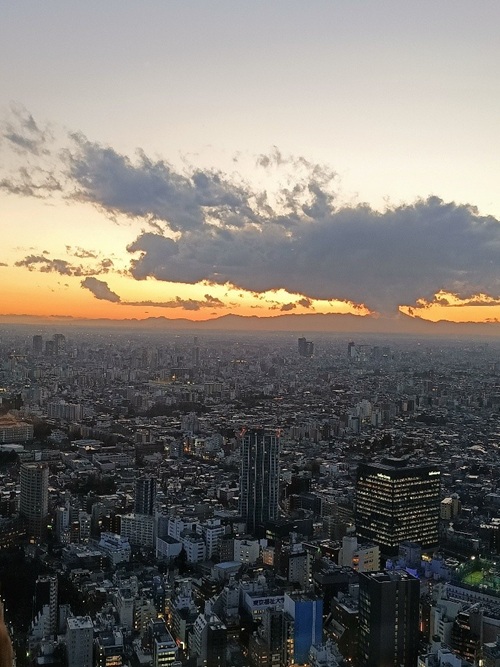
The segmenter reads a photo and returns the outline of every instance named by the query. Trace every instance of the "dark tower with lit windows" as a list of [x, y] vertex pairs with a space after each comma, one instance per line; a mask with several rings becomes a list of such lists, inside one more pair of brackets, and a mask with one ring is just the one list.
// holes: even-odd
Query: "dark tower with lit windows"
[[405, 571], [359, 573], [359, 652], [357, 664], [361, 667], [413, 667], [417, 664], [419, 641], [419, 613], [420, 581]]
[[427, 465], [410, 466], [406, 459], [386, 458], [379, 463], [361, 463], [358, 467], [356, 489], [356, 507], [355, 516], [356, 530], [358, 535], [379, 545], [383, 554], [387, 556], [395, 555], [398, 551], [398, 545], [404, 541], [418, 542], [424, 549], [435, 547], [438, 542], [438, 530], [440, 499], [440, 471], [433, 466]]

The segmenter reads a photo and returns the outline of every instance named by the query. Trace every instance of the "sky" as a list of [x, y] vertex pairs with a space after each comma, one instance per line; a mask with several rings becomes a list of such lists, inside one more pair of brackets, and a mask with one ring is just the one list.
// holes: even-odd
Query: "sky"
[[231, 313], [262, 316], [332, 312], [395, 318], [402, 314], [431, 320], [500, 321], [500, 49], [498, 0], [418, 0], [331, 0], [93, 1], [4, 2], [0, 31], [0, 314], [120, 319], [158, 317], [208, 319]]

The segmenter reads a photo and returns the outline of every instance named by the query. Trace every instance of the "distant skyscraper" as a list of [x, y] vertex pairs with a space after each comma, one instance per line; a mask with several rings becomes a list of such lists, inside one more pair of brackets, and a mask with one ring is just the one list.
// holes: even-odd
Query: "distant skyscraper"
[[66, 340], [65, 335], [60, 333], [56, 333], [53, 337], [54, 345], [54, 353], [57, 355], [63, 353], [65, 350], [66, 344]]
[[359, 578], [359, 659], [357, 664], [361, 667], [414, 667], [417, 663], [419, 639], [419, 613], [420, 581], [404, 571], [360, 573]]
[[136, 480], [135, 485], [135, 506], [134, 510], [136, 514], [153, 515], [156, 496], [157, 480], [153, 477], [141, 477]]
[[396, 555], [401, 542], [408, 541], [415, 542], [426, 548], [436, 547], [438, 540], [438, 526], [440, 507], [440, 471], [433, 466], [427, 465], [409, 466], [405, 459], [387, 458], [378, 463], [361, 463], [358, 467], [356, 490], [356, 504], [355, 521], [357, 534], [362, 537], [379, 545], [384, 555]]
[[254, 532], [256, 528], [271, 519], [276, 519], [278, 514], [279, 470], [279, 437], [275, 431], [268, 431], [261, 429], [252, 429], [244, 432], [241, 438], [240, 510], [249, 532]]
[[48, 484], [49, 470], [46, 464], [38, 463], [26, 463], [21, 465], [20, 474], [20, 514], [26, 520], [27, 534], [29, 539], [33, 541], [41, 541], [44, 535], [47, 521], [48, 511]]
[[192, 356], [192, 366], [196, 368], [199, 366], [200, 360], [200, 349], [198, 345], [198, 337], [195, 336], [193, 341]]
[[34, 335], [32, 341], [32, 346], [33, 354], [37, 356], [41, 355], [43, 351], [43, 339], [41, 335]]
[[298, 351], [300, 356], [305, 357], [309, 357], [313, 356], [314, 352], [314, 345], [312, 341], [307, 341], [305, 337], [298, 338]]

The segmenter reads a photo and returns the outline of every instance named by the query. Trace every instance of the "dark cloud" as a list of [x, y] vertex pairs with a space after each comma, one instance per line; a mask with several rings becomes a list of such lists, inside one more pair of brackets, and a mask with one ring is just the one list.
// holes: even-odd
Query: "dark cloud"
[[256, 165], [267, 169], [271, 167], [279, 167], [286, 162], [280, 150], [275, 146], [273, 146], [271, 151], [267, 154], [261, 154], [257, 157], [256, 161]]
[[291, 228], [278, 225], [247, 226], [233, 230], [203, 228], [183, 235], [175, 240], [152, 234], [142, 234], [127, 249], [140, 255], [132, 261], [131, 272], [138, 280], [153, 276], [159, 280], [193, 283], [203, 280], [221, 284], [228, 283], [257, 292], [283, 288], [292, 293], [304, 294], [309, 299], [339, 299], [365, 305], [374, 310], [393, 313], [400, 304], [414, 304], [420, 297], [430, 301], [441, 288], [464, 299], [480, 293], [494, 297], [500, 294], [500, 223], [495, 218], [480, 216], [474, 208], [445, 202], [434, 197], [379, 213], [366, 206], [334, 209], [331, 201], [323, 197], [317, 197], [308, 209], [317, 217], [305, 217]]
[[80, 247], [72, 248], [72, 246], [67, 245], [66, 250], [68, 254], [76, 257], [82, 259], [98, 259], [99, 254], [95, 251], [88, 250]]
[[46, 198], [53, 195], [54, 193], [62, 191], [62, 186], [53, 173], [39, 168], [34, 168], [20, 167], [14, 176], [8, 176], [0, 179], [0, 189], [10, 194], [28, 197], [41, 198]]
[[30, 153], [37, 156], [44, 154], [48, 154], [47, 143], [51, 141], [52, 137], [50, 130], [46, 127], [42, 128], [36, 122], [33, 117], [23, 106], [14, 104], [10, 108], [9, 118], [4, 124], [2, 135], [5, 140], [7, 140], [16, 152], [21, 153]]
[[[444, 306], [454, 308], [462, 308], [472, 306], [478, 306], [482, 307], [487, 306], [500, 306], [500, 296], [496, 298], [479, 294], [470, 296], [463, 299], [458, 294], [451, 294], [450, 297], [436, 296], [433, 300], [429, 301], [420, 298], [417, 302], [417, 307], [423, 309], [428, 309], [435, 305]], [[458, 299], [462, 299], [458, 302], [451, 298], [455, 297]]]
[[143, 306], [167, 308], [181, 308], [190, 311], [197, 311], [203, 308], [219, 308], [224, 307], [225, 304], [219, 299], [208, 294], [206, 294], [204, 300], [186, 299], [177, 296], [174, 299], [160, 302], [150, 301], [148, 300], [144, 301], [122, 302], [122, 305], [135, 306]]
[[73, 275], [74, 268], [67, 261], [59, 259], [50, 259], [43, 255], [29, 255], [23, 259], [15, 262], [15, 267], [24, 267], [31, 271], [37, 270], [44, 273], [55, 272], [64, 275]]
[[186, 299], [177, 296], [173, 299], [165, 301], [154, 301], [150, 300], [132, 301], [122, 301], [121, 297], [110, 289], [108, 283], [93, 277], [87, 277], [81, 281], [81, 287], [90, 291], [98, 300], [104, 300], [124, 306], [148, 307], [167, 308], [179, 308], [189, 311], [197, 311], [203, 308], [217, 308], [224, 307], [224, 303], [219, 299], [206, 293], [204, 300]]
[[97, 299], [116, 303], [120, 302], [120, 296], [111, 290], [106, 282], [93, 277], [86, 277], [81, 283], [82, 288], [89, 290]]
[[312, 303], [311, 299], [310, 299], [306, 297], [299, 299], [297, 302], [297, 304], [305, 308], [310, 308], [312, 307]]
[[111, 149], [89, 141], [80, 134], [71, 135], [72, 145], [63, 155], [68, 177], [75, 188], [71, 196], [75, 199], [90, 202], [112, 214], [120, 213], [127, 216], [145, 218], [158, 228], [158, 221], [166, 222], [173, 231], [183, 231], [203, 227], [208, 217], [229, 219], [233, 224], [241, 224], [246, 220], [255, 218], [248, 201], [249, 195], [244, 188], [234, 185], [217, 172], [196, 170], [190, 175], [177, 174], [167, 162], [151, 160], [144, 152], [138, 151], [135, 162]]
[[8, 264], [4, 262], [0, 262], [0, 267], [7, 267], [8, 265]]
[[293, 310], [297, 307], [297, 304], [292, 302], [288, 302], [290, 303], [283, 304], [281, 305], [280, 310], [285, 312]]
[[[500, 296], [500, 222], [492, 217], [481, 216], [473, 207], [444, 201], [434, 197], [378, 212], [366, 205], [338, 206], [332, 188], [337, 174], [329, 168], [301, 157], [285, 156], [276, 148], [256, 161], [265, 169], [288, 169], [287, 181], [271, 198], [215, 171], [192, 169], [190, 173], [179, 173], [167, 161], [151, 159], [140, 150], [134, 160], [77, 133], [67, 136], [65, 150], [51, 155], [59, 164], [57, 173], [33, 161], [42, 151], [31, 146], [31, 163], [0, 181], [0, 187], [15, 194], [29, 196], [51, 196], [59, 187], [66, 200], [86, 201], [112, 215], [117, 214], [139, 218], [147, 228], [127, 248], [132, 255], [130, 274], [138, 280], [149, 278], [180, 283], [231, 285], [256, 293], [282, 288], [309, 301], [299, 304], [309, 308], [311, 299], [340, 299], [381, 312], [396, 312], [400, 304], [419, 306], [419, 300], [430, 303], [441, 290], [465, 299], [497, 300]], [[88, 275], [89, 271], [60, 260], [27, 258], [18, 264], [44, 271], [56, 271], [66, 275]], [[36, 137], [46, 151], [48, 144], [39, 125], [28, 115], [18, 114], [16, 124], [3, 134]], [[106, 272], [112, 265], [99, 264], [92, 273]], [[23, 142], [12, 136], [6, 140], [19, 148]], [[188, 300], [186, 307], [196, 309], [195, 304]], [[269, 200], [276, 202], [274, 211]]]
[[96, 274], [108, 273], [113, 268], [113, 262], [109, 259], [104, 259], [100, 261], [96, 267], [85, 267], [81, 265], [74, 265], [66, 260], [48, 257], [45, 252], [41, 255], [28, 255], [23, 259], [15, 262], [15, 267], [24, 267], [31, 271], [38, 271], [42, 273], [57, 273], [61, 275], [81, 277]]

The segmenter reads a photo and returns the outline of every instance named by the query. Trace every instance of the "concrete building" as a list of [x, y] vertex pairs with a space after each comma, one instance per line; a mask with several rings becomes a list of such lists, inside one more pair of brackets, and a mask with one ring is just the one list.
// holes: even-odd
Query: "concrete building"
[[242, 563], [253, 564], [258, 560], [260, 553], [260, 545], [258, 540], [243, 539], [234, 539], [234, 561]]
[[98, 545], [98, 549], [104, 553], [108, 558], [112, 567], [115, 567], [120, 564], [129, 562], [131, 555], [131, 547], [127, 537], [108, 532], [102, 532]]
[[33, 623], [42, 615], [46, 618], [45, 627], [43, 637], [52, 636], [57, 633], [58, 619], [58, 583], [57, 576], [53, 575], [42, 575], [37, 578], [35, 585], [35, 592], [33, 604]]
[[137, 514], [127, 514], [122, 516], [121, 521], [121, 528], [120, 533], [121, 537], [125, 538], [129, 541], [130, 545], [152, 549], [154, 545], [154, 517], [149, 515]]
[[152, 639], [152, 667], [162, 667], [171, 666], [176, 662], [177, 658], [178, 648], [176, 643], [167, 629], [163, 621], [155, 621], [150, 623], [150, 632]]
[[93, 626], [91, 618], [87, 616], [85, 617], [71, 617], [67, 619], [66, 644], [68, 667], [93, 667]]
[[340, 567], [344, 566], [351, 567], [359, 572], [376, 571], [380, 571], [380, 548], [376, 545], [362, 545], [358, 544], [357, 536], [344, 536], [342, 542], [342, 546], [339, 552], [338, 563]]
[[29, 441], [33, 439], [33, 435], [34, 429], [33, 424], [18, 421], [12, 415], [9, 414], [0, 416], [0, 444], [7, 443], [21, 443]]

